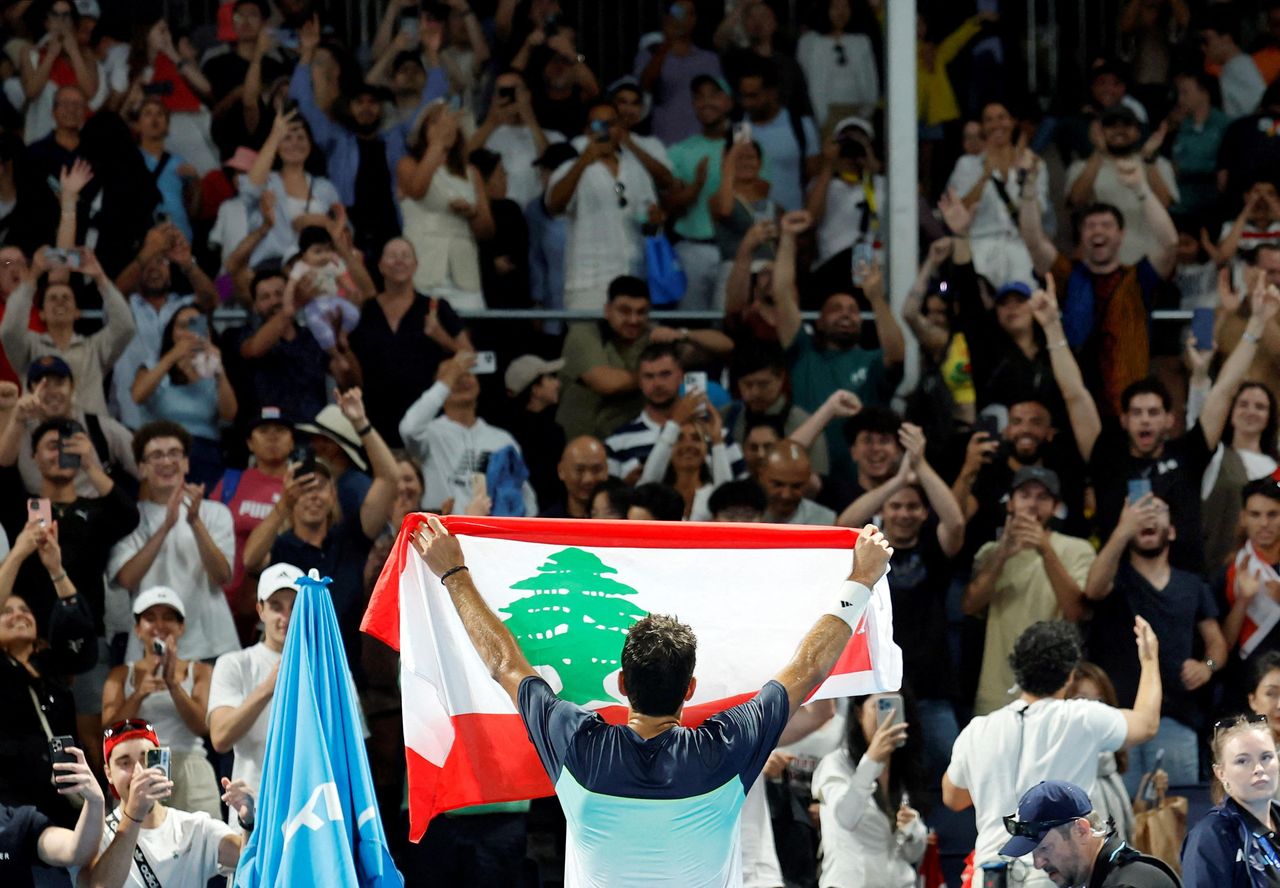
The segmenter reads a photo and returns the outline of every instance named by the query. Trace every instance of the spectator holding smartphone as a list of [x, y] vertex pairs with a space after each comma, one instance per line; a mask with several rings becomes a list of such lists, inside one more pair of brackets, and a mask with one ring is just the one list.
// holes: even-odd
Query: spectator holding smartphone
[[220, 351], [209, 339], [208, 319], [193, 305], [187, 305], [172, 316], [162, 334], [159, 359], [139, 367], [130, 393], [135, 403], [144, 406], [151, 418], [181, 423], [191, 434], [189, 481], [211, 487], [221, 478], [223, 463], [219, 440], [219, 424], [232, 422], [237, 412], [237, 398], [226, 375]]
[[[0, 805], [33, 805], [56, 825], [69, 827], [76, 822], [75, 808], [60, 796], [50, 778], [50, 736], [76, 736], [76, 710], [73, 696], [63, 677], [89, 666], [94, 655], [92, 618], [86, 605], [58, 566], [60, 551], [54, 532], [33, 523], [14, 541], [14, 549], [0, 567], [0, 651], [0, 699], [6, 716], [0, 722]], [[36, 616], [24, 598], [12, 593], [12, 567], [34, 552], [53, 574], [63, 573], [58, 598], [44, 615], [48, 629], [43, 635], [38, 633]]]
[[103, 693], [103, 722], [109, 725], [125, 719], [140, 718], [155, 725], [165, 736], [171, 751], [171, 775], [175, 787], [168, 806], [187, 812], [205, 811], [214, 819], [221, 817], [215, 773], [205, 753], [203, 738], [208, 732], [206, 714], [212, 669], [208, 664], [184, 660], [177, 656], [178, 641], [186, 628], [182, 599], [171, 588], [153, 587], [140, 594], [133, 604], [134, 632], [143, 645], [143, 658], [111, 669]]
[[[121, 888], [127, 884], [158, 884], [178, 888], [200, 886], [219, 874], [230, 874], [238, 863], [245, 836], [203, 812], [189, 813], [160, 804], [171, 797], [174, 783], [161, 767], [148, 766], [147, 752], [162, 747], [153, 725], [133, 718], [113, 724], [103, 732], [103, 752], [107, 779], [121, 803], [108, 815], [98, 854], [91, 864], [71, 874], [84, 884]], [[252, 828], [255, 800], [244, 782], [224, 779], [222, 799], [245, 828]], [[148, 877], [144, 877], [140, 861], [145, 861]]]
[[[24, 375], [35, 360], [46, 354], [54, 354], [65, 361], [80, 384], [76, 392], [75, 405], [92, 413], [106, 414], [107, 408], [103, 387], [104, 378], [135, 334], [135, 326], [129, 307], [90, 249], [83, 247], [68, 252], [46, 247], [38, 249], [23, 281], [9, 296], [4, 317], [0, 322], [0, 343], [16, 372]], [[104, 327], [87, 336], [76, 333], [75, 325], [81, 316], [74, 289], [68, 283], [47, 282], [39, 289], [41, 277], [56, 269], [76, 271], [97, 285], [103, 301]], [[27, 329], [27, 319], [34, 299], [48, 332], [38, 333]]]
[[73, 830], [54, 825], [50, 818], [33, 805], [11, 806], [0, 803], [0, 882], [12, 888], [34, 888], [33, 871], [37, 862], [49, 867], [76, 867], [88, 864], [93, 858], [103, 830], [104, 800], [101, 788], [80, 749], [73, 747], [68, 750], [72, 761], [56, 762], [52, 767], [59, 794], [66, 796], [78, 795], [83, 801]]

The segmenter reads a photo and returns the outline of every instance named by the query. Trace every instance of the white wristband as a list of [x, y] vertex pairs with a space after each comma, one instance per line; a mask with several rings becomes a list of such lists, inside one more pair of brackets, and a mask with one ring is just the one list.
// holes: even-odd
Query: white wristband
[[841, 619], [847, 623], [852, 631], [856, 631], [858, 625], [861, 621], [872, 596], [872, 590], [860, 583], [852, 581], [847, 581], [842, 584], [838, 606], [828, 613]]

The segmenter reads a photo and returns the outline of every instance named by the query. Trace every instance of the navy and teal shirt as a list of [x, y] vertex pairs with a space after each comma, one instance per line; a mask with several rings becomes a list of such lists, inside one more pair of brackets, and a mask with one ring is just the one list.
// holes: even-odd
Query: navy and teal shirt
[[609, 725], [599, 714], [557, 697], [545, 680], [531, 675], [519, 685], [519, 709], [529, 735], [553, 783], [567, 821], [565, 887], [679, 884], [693, 888], [717, 888], [742, 885], [739, 819], [746, 795], [777, 743], [790, 715], [786, 688], [770, 680], [752, 699], [707, 719], [697, 728], [675, 727], [647, 740], [626, 726]]

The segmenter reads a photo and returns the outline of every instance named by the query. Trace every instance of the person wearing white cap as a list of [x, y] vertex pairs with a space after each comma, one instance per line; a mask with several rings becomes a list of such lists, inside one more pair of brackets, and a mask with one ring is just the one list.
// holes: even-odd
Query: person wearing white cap
[[291, 564], [280, 562], [269, 566], [259, 576], [257, 591], [257, 609], [263, 625], [262, 640], [250, 647], [221, 655], [214, 666], [209, 694], [207, 723], [213, 747], [218, 752], [235, 751], [232, 780], [245, 780], [252, 791], [256, 793], [262, 775], [262, 762], [279, 665], [297, 591], [295, 583], [304, 575], [301, 569]]
[[[879, 173], [881, 166], [873, 147], [874, 127], [867, 120], [857, 117], [846, 117], [836, 124], [832, 136], [823, 146], [822, 169], [813, 181], [807, 200], [807, 208], [817, 228], [818, 255], [815, 266], [821, 265], [840, 252], [849, 250], [860, 242], [874, 248], [878, 247], [881, 239], [881, 210], [887, 197], [886, 180]], [[843, 267], [850, 267], [850, 260], [844, 260]]]
[[372, 484], [372, 479], [368, 473], [369, 463], [356, 428], [336, 404], [328, 404], [317, 414], [312, 422], [295, 423], [295, 439], [299, 442], [306, 441], [302, 433], [310, 433], [310, 443], [317, 457], [321, 459], [331, 468], [338, 493], [339, 504], [344, 515], [359, 515], [360, 508]]
[[561, 385], [558, 374], [565, 364], [563, 359], [548, 361], [537, 356], [525, 354], [513, 360], [505, 372], [504, 381], [507, 392], [513, 403], [507, 426], [523, 453], [530, 475], [530, 481], [539, 502], [544, 505], [553, 502], [559, 497], [561, 487], [557, 472], [557, 462], [566, 442], [565, 431], [555, 420]]
[[178, 658], [176, 645], [185, 630], [185, 610], [181, 597], [167, 586], [154, 586], [143, 591], [133, 603], [134, 633], [143, 644], [143, 658], [111, 669], [103, 691], [103, 725], [111, 725], [126, 719], [140, 718], [152, 724], [171, 751], [171, 777], [175, 786], [166, 806], [188, 812], [206, 812], [215, 820], [220, 817], [218, 780], [204, 750], [203, 737], [208, 733], [205, 716], [213, 667], [203, 663]]

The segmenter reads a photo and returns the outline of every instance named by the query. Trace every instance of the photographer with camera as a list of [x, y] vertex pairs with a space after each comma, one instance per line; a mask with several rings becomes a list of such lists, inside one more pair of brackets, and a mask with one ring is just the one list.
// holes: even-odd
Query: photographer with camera
[[859, 117], [846, 117], [836, 125], [833, 136], [823, 145], [821, 169], [810, 186], [806, 206], [816, 228], [818, 253], [815, 268], [833, 260], [841, 269], [851, 267], [852, 260], [841, 255], [859, 243], [874, 247], [881, 242], [880, 209], [888, 197], [886, 179], [880, 174], [881, 164], [873, 147], [874, 129], [871, 123]]
[[[120, 803], [107, 817], [98, 855], [88, 867], [71, 871], [78, 883], [103, 888], [124, 888], [125, 884], [177, 888], [200, 888], [217, 875], [231, 875], [239, 861], [245, 835], [203, 812], [188, 813], [160, 803], [170, 798], [175, 784], [170, 778], [169, 747], [163, 747], [152, 724], [138, 719], [129, 719], [111, 725], [102, 733], [106, 776]], [[255, 798], [243, 781], [224, 780], [222, 798], [246, 831], [254, 828]]]
[[[72, 374], [80, 383], [75, 393], [75, 406], [93, 413], [108, 413], [103, 388], [105, 376], [125, 350], [135, 332], [133, 317], [123, 296], [103, 270], [92, 250], [86, 247], [64, 250], [45, 246], [36, 251], [31, 266], [20, 285], [10, 294], [0, 326], [0, 343], [15, 371], [23, 375], [39, 357], [48, 354], [59, 356], [71, 369]], [[73, 271], [91, 280], [97, 287], [102, 297], [104, 321], [102, 328], [86, 336], [76, 332], [75, 325], [81, 316], [75, 289], [67, 283], [50, 280], [39, 290], [40, 277], [52, 271]], [[48, 330], [42, 333], [29, 330], [27, 324], [33, 299]]]

